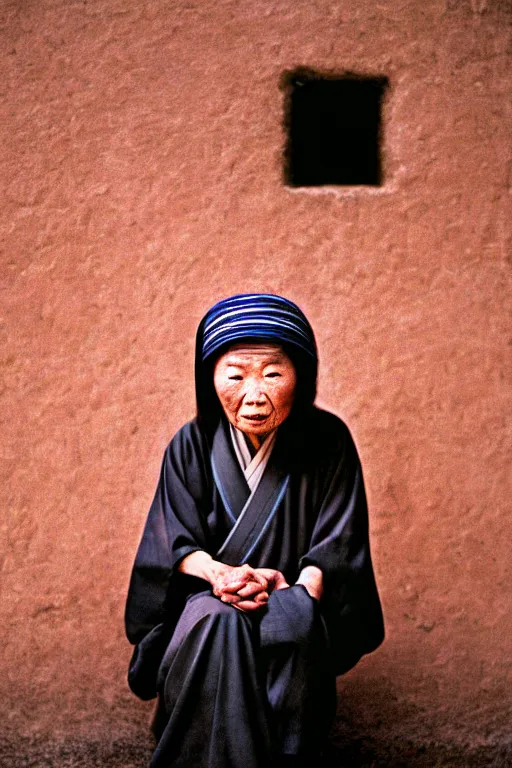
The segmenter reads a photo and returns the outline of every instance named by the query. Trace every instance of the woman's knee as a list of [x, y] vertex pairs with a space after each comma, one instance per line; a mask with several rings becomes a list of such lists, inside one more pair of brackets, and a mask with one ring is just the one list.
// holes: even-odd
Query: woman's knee
[[[191, 656], [197, 661], [200, 655], [214, 653], [220, 657], [224, 648], [228, 649], [228, 639], [242, 635], [249, 638], [248, 632], [239, 632], [240, 624], [244, 619], [241, 612], [229, 605], [223, 603], [212, 595], [201, 593], [190, 598], [184, 609], [163, 657], [159, 670], [158, 681], [160, 690], [169, 673], [174, 680], [181, 675], [180, 669], [189, 668]], [[206, 644], [206, 638], [210, 638]]]
[[236, 622], [240, 620], [242, 616], [241, 612], [210, 594], [201, 594], [192, 596], [188, 601], [181, 617], [187, 620], [197, 621], [208, 617], [226, 619]]
[[203, 637], [207, 634], [213, 633], [217, 635], [227, 632], [230, 637], [236, 636], [248, 638], [252, 636], [252, 623], [249, 617], [241, 611], [228, 604], [224, 603], [217, 598], [210, 594], [201, 593], [193, 596], [189, 599], [183, 611], [171, 641], [172, 646], [180, 645], [186, 638], [198, 636]]

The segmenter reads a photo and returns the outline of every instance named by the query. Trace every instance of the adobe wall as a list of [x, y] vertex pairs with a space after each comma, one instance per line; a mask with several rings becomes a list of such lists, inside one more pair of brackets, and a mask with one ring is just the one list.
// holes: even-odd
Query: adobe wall
[[[511, 413], [510, 86], [510, 0], [317, 0], [149, 2], [110, 0], [7, 2], [3, 3], [0, 178], [2, 182], [2, 515], [0, 629], [0, 683], [4, 730], [26, 736], [38, 734], [88, 739], [145, 733], [149, 709], [127, 693], [125, 673], [130, 651], [123, 634], [123, 606], [131, 564], [154, 488], [164, 447], [176, 429], [193, 415], [193, 338], [202, 312], [221, 296], [249, 290], [279, 292], [300, 303], [315, 327], [321, 355], [320, 403], [346, 418], [361, 453], [370, 500], [373, 553], [387, 624], [387, 643], [340, 682], [340, 733], [398, 744], [503, 745], [509, 737], [511, 650], [509, 536]], [[388, 76], [390, 84], [384, 108], [385, 183], [378, 189], [293, 190], [283, 185], [283, 72], [297, 67]]]

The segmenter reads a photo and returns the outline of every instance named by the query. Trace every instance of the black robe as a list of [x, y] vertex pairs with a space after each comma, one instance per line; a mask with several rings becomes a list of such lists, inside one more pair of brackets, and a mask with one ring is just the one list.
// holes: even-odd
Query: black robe
[[[126, 629], [129, 640], [136, 646], [129, 672], [130, 687], [144, 700], [159, 695], [160, 740], [151, 765], [208, 768], [257, 768], [268, 765], [269, 755], [312, 753], [332, 714], [334, 676], [350, 669], [363, 654], [373, 651], [383, 640], [383, 620], [370, 557], [367, 509], [361, 467], [347, 426], [332, 414], [313, 408], [280, 426], [272, 454], [261, 481], [244, 515], [238, 519], [250, 493], [232, 446], [227, 423], [222, 419], [211, 441], [195, 420], [180, 429], [165, 452], [160, 479], [133, 568], [126, 610]], [[177, 572], [177, 566], [186, 555], [202, 549], [221, 562], [279, 569], [293, 586], [302, 568], [314, 564], [323, 572], [324, 592], [319, 603], [300, 585], [272, 593], [267, 608], [247, 615], [213, 597], [209, 583]]]

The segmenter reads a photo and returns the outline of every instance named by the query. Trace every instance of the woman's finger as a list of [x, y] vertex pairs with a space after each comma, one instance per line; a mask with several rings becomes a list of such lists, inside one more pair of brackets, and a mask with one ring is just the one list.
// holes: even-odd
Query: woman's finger
[[275, 581], [274, 584], [274, 589], [279, 590], [289, 588], [290, 585], [288, 583], [284, 577], [283, 574], [278, 571], [277, 572], [278, 576]]
[[258, 594], [266, 590], [263, 590], [262, 585], [258, 582], [253, 581], [236, 591], [238, 595], [243, 598], [247, 598]]
[[236, 595], [237, 592], [247, 586], [247, 581], [231, 581], [229, 582], [219, 581], [214, 584], [213, 589], [213, 594], [217, 596], [217, 597], [222, 594], [227, 594]]
[[250, 612], [262, 609], [266, 605], [267, 601], [261, 602], [252, 601], [244, 600], [232, 605], [234, 607], [244, 612]]
[[258, 575], [263, 576], [267, 581], [269, 586], [271, 586], [271, 590], [278, 589], [276, 590], [283, 589], [290, 587], [284, 576], [279, 570], [273, 569], [262, 568], [257, 570]]
[[242, 598], [235, 594], [226, 593], [222, 593], [217, 595], [222, 602], [229, 604], [235, 605], [241, 602]]
[[266, 589], [268, 585], [267, 579], [264, 574], [260, 572], [260, 569], [255, 569], [250, 566], [246, 564], [241, 567], [243, 573], [247, 576], [248, 580], [253, 581], [260, 583], [262, 587]]
[[267, 581], [264, 575], [259, 573], [254, 569], [247, 565], [237, 567], [232, 567], [228, 570], [220, 575], [218, 579], [218, 583], [228, 586], [231, 592], [233, 589], [233, 585], [237, 584], [239, 588], [251, 582], [258, 582], [263, 588], [267, 588]]

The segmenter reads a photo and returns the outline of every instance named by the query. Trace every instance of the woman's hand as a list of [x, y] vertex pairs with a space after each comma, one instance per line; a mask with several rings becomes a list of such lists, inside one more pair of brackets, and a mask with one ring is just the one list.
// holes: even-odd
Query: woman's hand
[[311, 565], [312, 566], [307, 566], [302, 570], [296, 583], [304, 586], [310, 595], [312, 597], [317, 600], [321, 599], [323, 592], [323, 573], [318, 567]]
[[[250, 569], [257, 579], [263, 579], [266, 583], [265, 589], [259, 592], [254, 590], [254, 582], [250, 582], [247, 586], [240, 588], [234, 596], [235, 600], [231, 602], [235, 607], [243, 611], [251, 611], [262, 607], [266, 604], [271, 593], [275, 590], [288, 588], [289, 586], [285, 578], [281, 572], [275, 569], [258, 568], [256, 569]], [[249, 568], [249, 566], [242, 566], [242, 568]]]
[[260, 609], [265, 606], [271, 593], [275, 589], [283, 589], [289, 586], [281, 572], [274, 569], [260, 568], [256, 569], [246, 564], [239, 566], [230, 566], [214, 560], [210, 555], [203, 551], [196, 551], [184, 558], [178, 567], [178, 571], [207, 580], [212, 586], [214, 595], [224, 602], [232, 605], [240, 610], [249, 612]]
[[213, 593], [223, 601], [232, 605], [240, 610], [248, 612], [259, 609], [266, 605], [270, 594], [276, 589], [283, 589], [289, 586], [282, 573], [274, 569], [260, 568], [255, 569], [245, 564], [238, 567], [223, 566], [226, 570], [213, 586]]
[[268, 602], [269, 592], [269, 581], [257, 570], [246, 564], [239, 566], [230, 566], [221, 563], [217, 570], [216, 576], [212, 582], [213, 594], [221, 600], [242, 610], [250, 611], [260, 608]]

